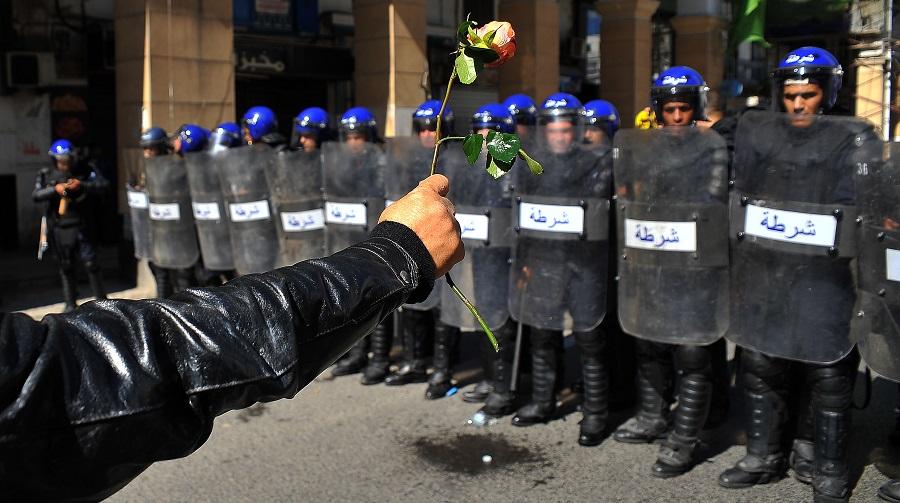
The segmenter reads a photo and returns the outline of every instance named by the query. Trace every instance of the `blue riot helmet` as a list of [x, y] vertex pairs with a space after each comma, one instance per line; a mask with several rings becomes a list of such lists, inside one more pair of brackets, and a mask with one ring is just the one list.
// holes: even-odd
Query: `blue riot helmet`
[[568, 93], [554, 93], [547, 97], [544, 102], [539, 113], [540, 121], [541, 124], [563, 120], [575, 122], [580, 122], [583, 108], [581, 102], [574, 96]]
[[609, 139], [612, 139], [615, 133], [620, 127], [620, 118], [617, 110], [612, 103], [602, 99], [598, 99], [587, 102], [584, 106], [584, 111], [585, 125], [599, 128], [603, 130]]
[[141, 148], [155, 148], [163, 151], [168, 148], [168, 136], [165, 130], [159, 127], [151, 127], [142, 133], [140, 137], [139, 144]]
[[377, 123], [373, 114], [366, 107], [352, 107], [345, 112], [341, 118], [339, 127], [342, 141], [346, 141], [346, 136], [350, 133], [362, 133], [368, 142], [379, 142], [377, 131]]
[[530, 126], [535, 125], [537, 109], [535, 104], [531, 97], [522, 93], [509, 96], [503, 103], [503, 104], [509, 111], [513, 117], [516, 124], [526, 125]]
[[506, 107], [498, 102], [481, 106], [472, 116], [472, 131], [476, 132], [482, 129], [491, 129], [500, 132], [509, 133], [513, 133], [515, 129], [515, 124], [512, 116]]
[[198, 152], [206, 149], [209, 137], [209, 131], [202, 127], [195, 124], [184, 124], [179, 129], [176, 136], [176, 151], [181, 154], [193, 152]]
[[225, 122], [218, 125], [210, 134], [208, 142], [211, 148], [215, 150], [223, 148], [232, 148], [241, 145], [241, 133], [240, 128], [235, 122]]
[[316, 134], [321, 137], [328, 129], [328, 115], [326, 111], [319, 107], [313, 107], [302, 110], [294, 119], [294, 131], [299, 134]]
[[667, 102], [676, 101], [690, 104], [693, 109], [693, 120], [707, 120], [707, 94], [709, 89], [700, 73], [687, 66], [674, 66], [661, 73], [653, 83], [651, 87], [651, 108], [654, 112], [658, 120], [662, 121], [662, 107]]
[[278, 126], [277, 119], [274, 113], [270, 108], [263, 106], [254, 106], [247, 110], [241, 121], [241, 125], [244, 132], [244, 140], [251, 142], [259, 142], [266, 134], [277, 132]]
[[778, 66], [772, 74], [772, 91], [773, 105], [783, 109], [783, 103], [782, 98], [785, 85], [814, 83], [819, 85], [823, 92], [823, 98], [820, 113], [828, 111], [835, 105], [842, 83], [842, 68], [836, 57], [826, 50], [816, 47], [808, 46], [796, 49], [788, 53], [780, 62]]
[[[437, 100], [427, 100], [420, 105], [414, 112], [412, 118], [414, 132], [418, 133], [425, 130], [435, 131], [437, 124], [437, 118], [441, 108], [441, 101]], [[454, 115], [449, 103], [445, 108], [442, 117], [442, 132], [449, 132], [453, 131], [454, 121]]]
[[48, 151], [48, 155], [58, 160], [63, 159], [69, 159], [75, 156], [75, 150], [71, 142], [65, 139], [59, 139], [52, 143]]

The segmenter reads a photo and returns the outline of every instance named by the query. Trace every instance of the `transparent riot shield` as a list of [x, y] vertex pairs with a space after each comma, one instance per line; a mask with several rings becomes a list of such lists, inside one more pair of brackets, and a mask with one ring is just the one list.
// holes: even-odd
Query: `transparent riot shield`
[[134, 256], [138, 259], [149, 259], [150, 253], [149, 198], [146, 191], [145, 161], [142, 157], [133, 159], [127, 165], [128, 170], [126, 188], [126, 201], [129, 208], [130, 220], [134, 246]]
[[240, 275], [268, 271], [275, 267], [279, 249], [277, 233], [270, 208], [268, 186], [265, 173], [267, 165], [273, 161], [276, 153], [267, 145], [254, 145], [245, 147], [235, 148], [225, 151], [219, 169], [221, 187], [227, 207], [235, 268]]
[[858, 246], [857, 303], [851, 325], [853, 340], [857, 342], [862, 357], [875, 372], [891, 380], [900, 382], [900, 144], [892, 143], [886, 161], [879, 163], [857, 163], [856, 176], [858, 194], [858, 209], [861, 222]]
[[772, 356], [805, 362], [832, 363], [846, 356], [854, 346], [849, 333], [855, 297], [851, 260], [857, 253], [856, 233], [857, 199], [854, 176], [860, 164], [877, 164], [881, 158], [881, 144], [869, 124], [855, 118], [824, 116], [792, 118], [786, 115], [764, 112], [749, 112], [740, 119], [735, 138], [730, 233], [732, 249], [730, 329], [727, 337], [734, 343]]
[[278, 266], [291, 265], [304, 260], [325, 256], [325, 220], [322, 195], [322, 175], [321, 152], [287, 151], [277, 152], [273, 162], [269, 164], [266, 173], [277, 225], [280, 250], [278, 258]]
[[354, 150], [344, 143], [327, 142], [322, 144], [323, 150], [323, 178], [325, 190], [326, 253], [332, 254], [366, 239], [368, 234], [377, 223], [379, 217], [385, 206], [384, 181], [385, 158], [380, 148], [370, 143], [363, 144], [358, 150]]
[[[423, 146], [418, 137], [396, 137], [388, 140], [387, 147], [387, 161], [384, 173], [386, 205], [391, 204], [416, 187], [418, 183], [429, 176], [433, 150]], [[404, 305], [404, 309], [423, 311], [430, 310], [436, 307], [439, 303], [444, 282], [443, 278], [439, 278], [427, 299], [420, 303]], [[441, 165], [445, 163], [439, 158]]]
[[199, 255], [196, 233], [190, 203], [190, 197], [184, 160], [174, 155], [167, 155], [147, 159], [145, 164], [151, 241], [150, 246], [150, 260], [159, 267], [177, 269], [192, 267], [197, 262]]
[[659, 129], [619, 131], [614, 140], [614, 176], [617, 195], [618, 276], [618, 315], [625, 332], [642, 339], [664, 343], [704, 345], [714, 342], [723, 336], [728, 326], [728, 173], [726, 143], [715, 131], [686, 126]]
[[191, 204], [201, 253], [205, 268], [214, 271], [224, 271], [235, 270], [228, 219], [225, 209], [218, 172], [220, 159], [225, 155], [205, 152], [185, 154], [185, 161], [191, 197]]
[[[452, 268], [451, 276], [458, 287], [478, 309], [487, 324], [492, 330], [500, 328], [510, 318], [507, 303], [510, 249], [514, 239], [514, 232], [511, 225], [511, 196], [509, 175], [495, 181], [484, 170], [484, 155], [477, 161], [476, 166], [468, 165], [460, 149], [454, 147], [441, 155], [442, 166], [440, 172], [449, 178], [451, 189], [449, 197], [455, 206], [466, 250], [466, 257]], [[468, 331], [480, 330], [480, 326], [468, 310], [449, 288], [442, 288], [440, 320], [444, 323]]]
[[126, 187], [127, 203], [129, 207], [130, 216], [134, 247], [134, 256], [138, 259], [145, 259], [150, 257], [150, 231], [149, 208], [149, 199], [146, 190], [129, 185]]
[[510, 278], [508, 305], [512, 318], [526, 325], [549, 330], [563, 330], [570, 327], [575, 331], [587, 331], [599, 325], [606, 314], [609, 255], [609, 217], [612, 176], [612, 157], [610, 149], [590, 150], [577, 147], [565, 153], [554, 153], [542, 148], [531, 154], [544, 166], [544, 173], [537, 177], [527, 169], [514, 169], [514, 188], [513, 223], [517, 236]]

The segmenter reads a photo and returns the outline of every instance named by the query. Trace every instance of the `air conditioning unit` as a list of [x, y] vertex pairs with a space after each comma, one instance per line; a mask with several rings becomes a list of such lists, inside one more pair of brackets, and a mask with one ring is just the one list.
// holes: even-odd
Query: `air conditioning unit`
[[40, 87], [50, 85], [56, 81], [55, 59], [53, 53], [46, 52], [34, 52], [12, 51], [6, 53], [6, 69], [7, 85], [12, 88]]

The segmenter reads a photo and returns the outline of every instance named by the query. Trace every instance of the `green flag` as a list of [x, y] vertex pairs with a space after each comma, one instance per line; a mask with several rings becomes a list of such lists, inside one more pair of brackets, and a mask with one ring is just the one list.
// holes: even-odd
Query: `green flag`
[[745, 41], [755, 41], [760, 42], [767, 47], [769, 46], [764, 37], [765, 29], [765, 22], [766, 0], [743, 0], [743, 6], [739, 12], [733, 27], [731, 41], [731, 46], [736, 46]]

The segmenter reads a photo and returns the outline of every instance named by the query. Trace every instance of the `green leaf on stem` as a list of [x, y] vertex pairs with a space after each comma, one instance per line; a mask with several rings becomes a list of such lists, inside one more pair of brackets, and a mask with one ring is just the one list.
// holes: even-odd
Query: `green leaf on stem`
[[464, 54], [459, 54], [455, 61], [455, 66], [458, 77], [461, 83], [466, 84], [470, 84], [476, 80], [477, 76], [476, 63], [474, 59]]
[[486, 168], [487, 173], [495, 179], [498, 179], [507, 173], [513, 167], [513, 162], [505, 162], [499, 159], [496, 159], [489, 153], [487, 157]]
[[543, 173], [543, 169], [542, 165], [531, 157], [523, 150], [519, 148], [518, 154], [522, 159], [526, 161], [530, 170], [533, 175], [540, 175]]
[[464, 51], [466, 55], [472, 57], [476, 62], [482, 64], [487, 64], [497, 60], [500, 56], [492, 49], [472, 46], [470, 47], [466, 47]]
[[474, 165], [483, 147], [484, 138], [480, 133], [475, 133], [467, 136], [464, 142], [463, 147], [468, 163]]
[[512, 163], [521, 147], [521, 142], [519, 138], [516, 134], [506, 133], [498, 133], [490, 137], [489, 135], [487, 148], [492, 157], [505, 163]]

